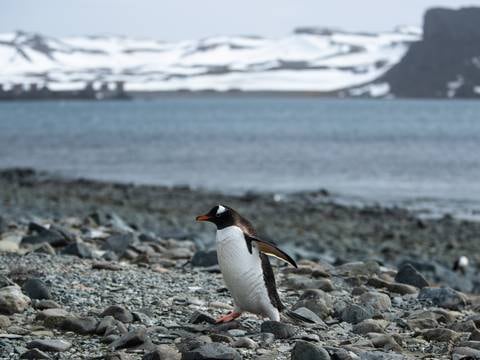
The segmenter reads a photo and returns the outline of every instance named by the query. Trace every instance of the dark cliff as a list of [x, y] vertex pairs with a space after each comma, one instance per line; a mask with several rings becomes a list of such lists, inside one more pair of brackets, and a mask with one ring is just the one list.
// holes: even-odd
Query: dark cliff
[[480, 97], [478, 90], [480, 86], [480, 8], [469, 7], [456, 10], [436, 8], [427, 11], [424, 18], [424, 33], [423, 40], [413, 44], [402, 61], [391, 69], [384, 78], [390, 85], [391, 93], [398, 97], [427, 97], [431, 98], [456, 97], [470, 98], [475, 97]]

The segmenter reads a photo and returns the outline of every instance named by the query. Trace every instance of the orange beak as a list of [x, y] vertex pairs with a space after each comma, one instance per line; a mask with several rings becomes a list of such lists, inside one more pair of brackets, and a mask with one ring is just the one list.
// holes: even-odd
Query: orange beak
[[200, 215], [196, 217], [196, 221], [208, 221], [210, 220], [210, 216], [206, 215]]

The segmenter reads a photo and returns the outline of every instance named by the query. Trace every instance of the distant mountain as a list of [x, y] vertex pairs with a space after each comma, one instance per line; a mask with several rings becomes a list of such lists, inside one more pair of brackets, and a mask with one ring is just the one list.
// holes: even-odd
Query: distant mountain
[[16, 84], [35, 84], [36, 88], [45, 86], [52, 90], [77, 90], [85, 88], [89, 84], [98, 87], [123, 82], [126, 92], [171, 91], [261, 91], [312, 92], [333, 95], [360, 95], [383, 96], [389, 93], [388, 83], [370, 85], [380, 78], [401, 61], [411, 45], [422, 38], [419, 29], [403, 27], [391, 32], [379, 33], [355, 33], [319, 28], [299, 28], [292, 34], [282, 38], [274, 39], [249, 36], [221, 36], [192, 41], [164, 42], [148, 39], [136, 39], [128, 37], [102, 36], [55, 38], [38, 34], [22, 32], [0, 34], [0, 82], [5, 90]]
[[458, 97], [466, 98], [480, 97], [480, 8], [464, 8], [456, 10], [437, 8], [426, 12], [424, 20], [423, 40], [412, 44], [404, 58], [380, 80], [388, 83], [392, 94], [399, 97], [430, 97], [447, 98]]
[[53, 97], [51, 91], [57, 94], [74, 93], [73, 97], [90, 98], [123, 98], [129, 94], [179, 91], [258, 92], [289, 92], [312, 93], [333, 96], [461, 98], [480, 97], [480, 8], [464, 8], [457, 10], [436, 8], [426, 11], [423, 30], [410, 27], [401, 27], [392, 32], [376, 33], [355, 33], [326, 28], [304, 27], [296, 29], [293, 34], [276, 39], [251, 36], [222, 36], [190, 41], [170, 42], [114, 36], [95, 36], [55, 38], [38, 34], [21, 32], [0, 34], [0, 100], [5, 89], [11, 94], [22, 93], [22, 85], [32, 88], [33, 96]]

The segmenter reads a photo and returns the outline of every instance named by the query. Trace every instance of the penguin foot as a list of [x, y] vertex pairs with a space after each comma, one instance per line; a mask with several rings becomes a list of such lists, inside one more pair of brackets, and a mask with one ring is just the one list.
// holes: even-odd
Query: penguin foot
[[216, 320], [216, 324], [229, 322], [232, 321], [237, 318], [241, 315], [241, 313], [233, 311], [229, 313], [223, 316], [222, 316]]

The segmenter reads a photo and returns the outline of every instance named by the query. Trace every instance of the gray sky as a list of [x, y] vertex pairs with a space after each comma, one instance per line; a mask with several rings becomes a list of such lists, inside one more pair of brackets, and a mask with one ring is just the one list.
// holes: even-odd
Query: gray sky
[[421, 25], [423, 12], [428, 8], [434, 6], [458, 7], [472, 5], [480, 6], [480, 0], [435, 0], [305, 0], [243, 0], [239, 1], [219, 0], [2, 0], [0, 6], [0, 32], [19, 30], [34, 31], [54, 36], [96, 34], [113, 34], [152, 37], [165, 40], [194, 39], [213, 35], [251, 34], [269, 36], [282, 36], [298, 26], [325, 26], [338, 27], [349, 30], [377, 31], [382, 30], [390, 30], [397, 25]]

